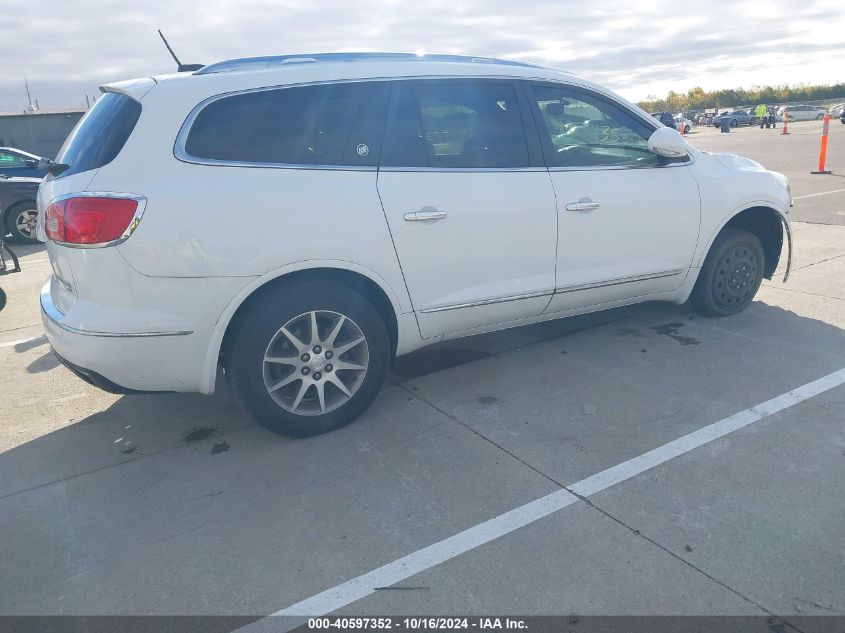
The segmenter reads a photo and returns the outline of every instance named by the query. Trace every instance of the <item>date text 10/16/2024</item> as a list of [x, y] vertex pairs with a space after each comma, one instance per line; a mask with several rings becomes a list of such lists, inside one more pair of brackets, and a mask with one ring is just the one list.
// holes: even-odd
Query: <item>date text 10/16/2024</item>
[[307, 629], [311, 630], [395, 630], [399, 631], [422, 630], [523, 630], [527, 629], [526, 621], [516, 618], [484, 617], [467, 618], [463, 617], [404, 617], [400, 618], [384, 617], [341, 617], [333, 618], [324, 617], [308, 619]]

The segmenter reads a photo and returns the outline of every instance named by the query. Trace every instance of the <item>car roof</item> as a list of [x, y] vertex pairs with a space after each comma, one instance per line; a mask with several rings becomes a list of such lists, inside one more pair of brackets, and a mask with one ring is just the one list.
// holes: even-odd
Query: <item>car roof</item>
[[41, 157], [20, 149], [11, 147], [0, 147], [0, 150], [7, 151], [29, 157], [33, 159], [40, 159]]
[[[192, 85], [209, 82], [218, 82], [235, 84], [260, 83], [264, 85], [281, 85], [301, 82], [307, 77], [313, 77], [312, 81], [322, 81], [364, 79], [384, 79], [404, 77], [448, 77], [452, 76], [497, 77], [548, 79], [575, 78], [573, 74], [563, 70], [522, 61], [473, 56], [420, 53], [370, 52], [366, 53], [341, 53], [291, 54], [269, 56], [237, 58], [211, 63], [193, 72], [185, 72], [151, 77], [150, 83]], [[124, 92], [137, 98], [151, 88], [142, 79], [106, 85], [100, 90]], [[591, 82], [578, 78], [581, 84], [597, 87]]]
[[309, 63], [398, 62], [461, 63], [487, 64], [531, 68], [542, 68], [542, 66], [526, 62], [486, 57], [460, 55], [392, 52], [338, 52], [332, 53], [298, 54], [236, 58], [205, 65], [193, 74], [201, 75], [249, 70], [265, 70], [289, 64]]
[[238, 58], [208, 64], [197, 70], [123, 81], [101, 86], [100, 91], [121, 93], [140, 101], [152, 91], [150, 98], [166, 100], [173, 107], [190, 105], [191, 110], [202, 100], [223, 94], [249, 90], [327, 82], [426, 78], [431, 79], [463, 78], [520, 79], [563, 83], [596, 91], [625, 104], [645, 115], [643, 110], [605, 87], [561, 69], [526, 62], [493, 58], [456, 55], [401, 53], [321, 53]]

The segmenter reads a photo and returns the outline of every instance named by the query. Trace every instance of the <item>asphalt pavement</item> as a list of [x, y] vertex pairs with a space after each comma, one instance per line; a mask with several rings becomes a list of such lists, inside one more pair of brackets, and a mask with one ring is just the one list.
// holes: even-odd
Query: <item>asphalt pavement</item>
[[727, 134], [697, 128], [688, 138], [701, 149], [742, 153], [790, 176], [795, 196], [796, 269], [788, 282], [768, 281], [748, 311], [727, 319], [703, 319], [682, 305], [645, 304], [449, 342], [401, 358], [376, 404], [356, 423], [329, 435], [303, 440], [280, 439], [255, 424], [233, 402], [222, 381], [216, 395], [113, 396], [86, 385], [58, 364], [41, 334], [37, 294], [50, 268], [42, 246], [21, 248], [24, 273], [0, 279], [10, 302], [0, 315], [0, 393], [4, 393], [0, 432], [0, 615], [125, 615], [230, 614], [258, 617], [317, 604], [345, 614], [490, 613], [612, 615], [758, 615], [801, 616], [845, 613], [845, 240], [845, 126], [831, 123], [829, 176], [810, 176], [816, 167], [820, 123], [793, 124], [790, 134], [744, 127]]

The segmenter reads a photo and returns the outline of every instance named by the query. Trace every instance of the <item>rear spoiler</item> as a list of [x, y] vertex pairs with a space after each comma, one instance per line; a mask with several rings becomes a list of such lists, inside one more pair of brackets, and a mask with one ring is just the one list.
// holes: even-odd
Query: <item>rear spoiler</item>
[[103, 93], [114, 93], [123, 94], [139, 101], [157, 84], [156, 79], [149, 77], [118, 82], [101, 86], [99, 90]]

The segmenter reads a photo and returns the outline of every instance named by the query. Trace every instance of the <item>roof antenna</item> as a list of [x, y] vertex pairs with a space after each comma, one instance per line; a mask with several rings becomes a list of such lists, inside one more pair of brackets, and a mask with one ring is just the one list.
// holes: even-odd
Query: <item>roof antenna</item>
[[177, 64], [177, 72], [190, 72], [198, 70], [202, 68], [205, 64], [182, 64], [171, 47], [160, 29], [157, 29], [158, 33], [165, 45], [169, 53]]
[[33, 105], [32, 97], [31, 96], [27, 78], [25, 77], [25, 84], [27, 96], [27, 107], [25, 108], [25, 112], [33, 112], [38, 110], [37, 105]]

